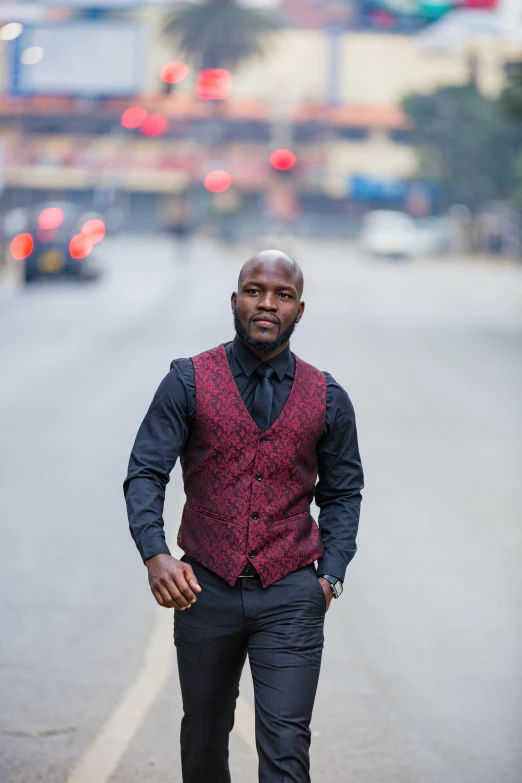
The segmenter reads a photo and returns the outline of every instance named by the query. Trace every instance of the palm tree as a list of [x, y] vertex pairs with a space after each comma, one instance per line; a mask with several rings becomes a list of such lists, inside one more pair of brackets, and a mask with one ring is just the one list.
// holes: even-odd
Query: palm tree
[[[167, 39], [171, 39], [177, 50], [198, 70], [216, 68], [233, 69], [246, 60], [264, 55], [266, 40], [279, 30], [281, 24], [276, 17], [267, 13], [240, 5], [241, 0], [203, 0], [202, 3], [183, 2], [168, 15], [165, 22], [164, 33]], [[226, 159], [225, 136], [226, 119], [223, 113], [223, 101], [215, 101], [209, 124], [209, 134], [207, 143], [215, 158]]]
[[206, 0], [202, 3], [184, 2], [168, 16], [164, 29], [165, 36], [175, 39], [178, 48], [198, 70], [206, 68], [220, 68], [233, 69], [245, 60], [263, 55], [267, 39], [277, 31], [281, 25], [276, 16], [259, 10], [242, 6], [238, 0]]

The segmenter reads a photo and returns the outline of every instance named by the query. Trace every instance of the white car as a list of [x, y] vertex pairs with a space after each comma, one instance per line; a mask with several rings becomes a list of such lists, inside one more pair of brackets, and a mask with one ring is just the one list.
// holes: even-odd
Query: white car
[[399, 211], [385, 210], [375, 210], [367, 213], [363, 220], [360, 237], [362, 248], [371, 255], [398, 258], [409, 257], [417, 250], [417, 228], [415, 220], [407, 214]]

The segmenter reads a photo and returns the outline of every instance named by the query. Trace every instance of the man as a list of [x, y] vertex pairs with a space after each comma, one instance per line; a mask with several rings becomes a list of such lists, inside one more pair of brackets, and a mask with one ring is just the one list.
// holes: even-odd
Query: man
[[[260, 783], [309, 783], [310, 722], [321, 662], [324, 616], [333, 598], [340, 596], [347, 564], [354, 555], [363, 480], [353, 408], [345, 391], [334, 379], [291, 354], [288, 341], [304, 312], [302, 271], [284, 252], [269, 250], [252, 257], [241, 269], [237, 291], [231, 298], [236, 334], [233, 341], [189, 359], [177, 359], [161, 384], [140, 429], [132, 452], [125, 488], [131, 534], [146, 565], [152, 591], [159, 605], [175, 609], [175, 639], [184, 713], [181, 730], [181, 754], [184, 783], [229, 783], [228, 745], [242, 668], [248, 653], [254, 684]], [[177, 457], [181, 455], [186, 499], [177, 543], [185, 553], [180, 562], [171, 556], [164, 537], [162, 514], [166, 484]], [[309, 513], [314, 495], [320, 511], [318, 527]]]

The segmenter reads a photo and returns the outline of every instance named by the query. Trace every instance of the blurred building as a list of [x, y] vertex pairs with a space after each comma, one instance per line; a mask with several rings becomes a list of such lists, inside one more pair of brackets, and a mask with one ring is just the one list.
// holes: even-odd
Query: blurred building
[[[194, 96], [197, 74], [191, 72], [171, 89], [159, 77], [165, 64], [182, 58], [162, 34], [165, 10], [163, 4], [142, 4], [136, 9], [123, 0], [113, 1], [123, 12], [109, 18], [99, 11], [81, 18], [70, 13], [71, 3], [16, 3], [0, 6], [0, 23], [24, 25], [21, 34], [3, 34], [0, 50], [0, 131], [4, 154], [4, 200], [8, 205], [41, 196], [71, 194], [86, 199], [99, 192], [110, 200], [116, 192], [138, 205], [199, 186], [209, 168], [229, 170], [235, 189], [253, 200], [284, 179], [268, 163], [270, 152], [279, 147], [290, 148], [298, 158], [291, 175], [303, 201], [315, 205], [388, 203], [403, 205], [416, 170], [416, 156], [408, 137], [408, 119], [401, 110], [401, 101], [409, 92], [427, 92], [445, 84], [463, 84], [469, 79], [471, 63], [480, 88], [488, 95], [497, 96], [505, 82], [505, 64], [521, 58], [521, 43], [493, 21], [495, 0], [467, 0], [483, 4], [477, 13], [486, 14], [480, 32], [443, 28], [448, 16], [439, 18], [393, 16], [391, 0], [373, 0], [352, 5], [294, 0], [282, 0], [279, 9], [285, 24], [262, 60], [247, 63], [234, 74], [231, 95], [224, 101], [203, 101]], [[146, 123], [122, 127], [122, 114], [133, 105], [148, 113]], [[91, 4], [77, 0], [75, 6]]]

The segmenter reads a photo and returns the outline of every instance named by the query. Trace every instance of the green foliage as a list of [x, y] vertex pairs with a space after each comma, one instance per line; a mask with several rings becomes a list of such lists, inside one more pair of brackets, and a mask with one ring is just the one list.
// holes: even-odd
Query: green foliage
[[522, 211], [522, 152], [520, 152], [517, 157], [515, 161], [515, 172], [517, 184], [514, 192], [512, 200], [514, 207], [521, 211]]
[[499, 100], [487, 99], [472, 83], [464, 86], [444, 87], [429, 95], [420, 94], [409, 96], [402, 106], [413, 121], [412, 138], [419, 152], [421, 176], [437, 181], [442, 185], [447, 200], [465, 204], [473, 209], [485, 201], [512, 198], [518, 185], [518, 174], [515, 166], [518, 154], [522, 151], [522, 128], [515, 120], [507, 116]]
[[164, 29], [166, 36], [175, 39], [178, 48], [194, 65], [197, 69], [222, 67], [232, 69], [243, 61], [263, 54], [267, 39], [279, 29], [280, 25], [276, 17], [258, 10], [241, 6], [234, 0], [207, 0], [201, 4], [184, 3], [168, 17]]

